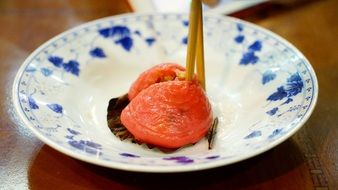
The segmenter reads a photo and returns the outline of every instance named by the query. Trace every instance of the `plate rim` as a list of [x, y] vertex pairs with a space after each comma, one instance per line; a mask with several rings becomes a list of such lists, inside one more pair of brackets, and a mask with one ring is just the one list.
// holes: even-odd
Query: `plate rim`
[[70, 150], [59, 145], [46, 137], [35, 128], [25, 116], [19, 104], [18, 87], [20, 79], [27, 66], [31, 61], [34, 56], [35, 56], [49, 44], [62, 37], [93, 24], [121, 18], [127, 18], [139, 16], [153, 16], [174, 15], [187, 16], [187, 14], [181, 13], [127, 13], [125, 14], [106, 17], [86, 22], [68, 29], [46, 41], [33, 51], [23, 62], [17, 72], [12, 87], [12, 99], [15, 112], [18, 116], [18, 119], [22, 122], [25, 127], [30, 129], [37, 138], [52, 148], [66, 155], [79, 160], [89, 163], [109, 168], [137, 172], [162, 173], [185, 172], [203, 170], [229, 165], [254, 157], [267, 151], [277, 146], [295, 134], [308, 120], [312, 114], [316, 106], [318, 98], [319, 90], [318, 82], [316, 74], [310, 62], [296, 47], [285, 39], [269, 30], [258, 25], [234, 17], [219, 15], [208, 15], [204, 18], [215, 18], [223, 20], [228, 20], [235, 23], [241, 23], [250, 27], [258, 30], [274, 38], [288, 47], [298, 56], [304, 60], [304, 64], [308, 70], [313, 81], [313, 97], [307, 112], [305, 114], [301, 121], [295, 125], [292, 129], [279, 138], [268, 144], [255, 150], [245, 154], [224, 160], [215, 160], [211, 162], [185, 165], [166, 166], [130, 165], [127, 163], [122, 163], [94, 158]]

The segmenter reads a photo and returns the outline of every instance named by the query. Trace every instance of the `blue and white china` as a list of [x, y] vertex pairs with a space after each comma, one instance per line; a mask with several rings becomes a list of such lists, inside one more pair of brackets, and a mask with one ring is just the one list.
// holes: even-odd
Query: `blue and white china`
[[128, 141], [121, 141], [110, 132], [106, 122], [106, 110], [110, 99], [121, 95], [127, 92], [131, 84], [141, 72], [154, 65], [165, 62], [174, 62], [185, 66], [188, 26], [187, 16], [179, 14], [152, 14], [146, 15], [128, 14], [101, 19], [84, 24], [63, 33], [45, 43], [31, 54], [25, 61], [18, 72], [13, 87], [13, 103], [20, 120], [42, 141], [60, 152], [83, 161], [107, 167], [131, 171], [152, 172], [178, 172], [199, 170], [227, 165], [255, 156], [272, 148], [284, 141], [301, 128], [310, 116], [315, 106], [318, 94], [318, 86], [316, 76], [309, 62], [294, 46], [270, 31], [238, 19], [220, 16], [209, 16], [204, 18], [205, 63], [208, 95], [213, 106], [214, 115], [220, 119], [213, 149], [208, 150], [207, 140], [203, 139], [195, 145], [182, 148], [170, 153], [164, 153], [157, 149], [150, 149], [143, 145], [134, 144]]

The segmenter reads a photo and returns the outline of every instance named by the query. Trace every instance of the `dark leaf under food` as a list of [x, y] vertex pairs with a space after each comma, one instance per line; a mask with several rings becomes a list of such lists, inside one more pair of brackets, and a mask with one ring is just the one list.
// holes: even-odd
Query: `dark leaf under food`
[[122, 140], [129, 139], [127, 138], [132, 138], [133, 140], [133, 135], [129, 132], [121, 122], [120, 117], [122, 111], [129, 103], [128, 94], [126, 94], [124, 95], [116, 98], [112, 98], [109, 102], [109, 104], [107, 110], [107, 120], [108, 126], [113, 134]]
[[209, 150], [213, 148], [215, 135], [217, 130], [218, 123], [218, 119], [217, 116], [214, 120], [212, 125], [208, 132], [206, 137], [208, 140], [208, 146]]
[[[141, 142], [135, 139], [134, 137], [121, 122], [120, 117], [121, 113], [123, 110], [130, 102], [128, 98], [128, 94], [126, 94], [116, 98], [112, 98], [109, 102], [107, 110], [107, 120], [108, 126], [112, 133], [121, 140], [124, 140], [129, 139], [133, 143], [141, 144], [145, 144], [149, 149], [157, 148], [163, 152], [169, 153], [177, 150], [178, 149], [174, 149], [159, 147], [154, 145]], [[218, 118], [215, 118], [212, 126], [209, 130], [206, 136], [208, 140], [209, 145], [209, 149], [211, 149], [213, 145], [213, 139], [215, 135], [216, 131], [216, 128], [218, 124]], [[192, 144], [184, 146], [192, 146], [190, 145]]]

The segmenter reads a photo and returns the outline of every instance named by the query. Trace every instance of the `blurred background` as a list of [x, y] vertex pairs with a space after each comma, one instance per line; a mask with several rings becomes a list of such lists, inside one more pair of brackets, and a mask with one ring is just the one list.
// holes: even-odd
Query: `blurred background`
[[[182, 12], [186, 13], [189, 11], [190, 5], [191, 0], [173, 0], [169, 1], [165, 0], [145, 0], [141, 1], [137, 0], [129, 0], [129, 3], [135, 12], [160, 12], [164, 13], [169, 12]], [[258, 4], [268, 1], [266, 0], [204, 0], [204, 10], [206, 14], [214, 13], [215, 14], [229, 14]]]

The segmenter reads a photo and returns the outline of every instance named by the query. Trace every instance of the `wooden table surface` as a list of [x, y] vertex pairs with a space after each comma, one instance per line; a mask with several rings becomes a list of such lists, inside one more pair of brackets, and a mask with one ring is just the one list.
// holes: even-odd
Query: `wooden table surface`
[[320, 0], [294, 5], [262, 6], [238, 13], [233, 15], [250, 21], [269, 29], [287, 39], [303, 52], [312, 64], [319, 80], [319, 96], [318, 103], [314, 112], [303, 128], [287, 141], [265, 153], [237, 164], [199, 172], [168, 174], [153, 174], [128, 172], [105, 168], [89, 164], [64, 155], [42, 143], [27, 129], [23, 126], [16, 124], [10, 99], [12, 85], [15, 74], [26, 57], [36, 48], [47, 40], [65, 30], [91, 20], [121, 13], [130, 12], [130, 8], [123, 0], [82, 0], [74, 1], [60, 0], [56, 1], [36, 0], [0, 0], [0, 98], [4, 101], [0, 101], [0, 189], [161, 189], [165, 188], [208, 189], [338, 189], [338, 0]]

